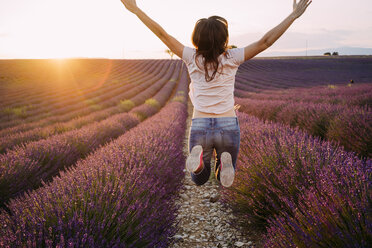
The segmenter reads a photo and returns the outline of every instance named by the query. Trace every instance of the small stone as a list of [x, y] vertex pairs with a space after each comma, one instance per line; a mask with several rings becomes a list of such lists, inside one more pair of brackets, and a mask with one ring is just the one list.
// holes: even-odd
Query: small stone
[[186, 201], [189, 200], [189, 196], [185, 194], [180, 194], [180, 197], [184, 200]]
[[219, 199], [219, 195], [217, 194], [215, 194], [210, 197], [210, 202], [214, 203], [218, 201]]
[[249, 246], [253, 244], [252, 241], [250, 241], [246, 243], [248, 244], [246, 245], [250, 245]]
[[179, 242], [179, 241], [183, 241], [183, 237], [180, 235], [176, 235], [172, 238], [176, 241]]
[[205, 193], [203, 196], [203, 198], [207, 198], [206, 199], [210, 197], [209, 193]]
[[234, 245], [238, 247], [242, 247], [245, 243], [238, 241], [237, 243], [236, 241]]

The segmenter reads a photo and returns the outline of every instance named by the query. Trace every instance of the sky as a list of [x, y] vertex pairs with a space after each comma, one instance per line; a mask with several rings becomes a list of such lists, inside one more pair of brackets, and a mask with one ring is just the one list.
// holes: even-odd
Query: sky
[[[54, 58], [75, 57], [116, 58], [121, 59], [170, 58], [165, 52], [166, 46], [134, 15], [125, 9], [120, 0], [0, 0], [0, 59], [15, 58]], [[246, 46], [259, 39], [268, 31], [277, 25], [291, 13], [293, 0], [141, 0], [137, 0], [138, 6], [149, 16], [157, 22], [170, 34], [176, 38], [184, 45], [191, 46], [191, 36], [195, 23], [198, 19], [215, 15], [219, 15], [227, 19], [229, 23], [230, 43], [240, 47]], [[314, 0], [302, 17], [296, 20], [288, 30], [274, 45], [259, 56], [268, 56], [274, 52], [279, 53], [309, 50], [343, 47], [359, 47], [372, 48], [372, 0]]]

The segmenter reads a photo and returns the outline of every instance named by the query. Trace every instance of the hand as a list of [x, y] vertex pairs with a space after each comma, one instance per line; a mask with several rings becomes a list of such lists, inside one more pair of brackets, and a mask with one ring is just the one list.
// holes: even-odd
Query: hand
[[136, 0], [121, 0], [121, 1], [128, 10], [133, 13], [138, 9], [136, 2]]
[[297, 0], [294, 0], [293, 7], [293, 13], [295, 18], [299, 18], [305, 11], [307, 8], [312, 2], [312, 0], [299, 0], [299, 3], [297, 3]]

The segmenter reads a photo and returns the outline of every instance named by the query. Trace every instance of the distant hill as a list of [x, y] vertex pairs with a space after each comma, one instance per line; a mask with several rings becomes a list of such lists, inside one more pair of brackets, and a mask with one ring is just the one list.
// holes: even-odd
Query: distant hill
[[[341, 47], [337, 48], [333, 48], [314, 50], [308, 50], [307, 53], [308, 56], [313, 56], [322, 55], [327, 52], [333, 53], [334, 52], [338, 52], [339, 55], [372, 55], [372, 48], [349, 47], [348, 47]], [[302, 56], [306, 55], [306, 50], [302, 50], [304, 51], [288, 52], [272, 52], [268, 51], [263, 53], [262, 56]]]

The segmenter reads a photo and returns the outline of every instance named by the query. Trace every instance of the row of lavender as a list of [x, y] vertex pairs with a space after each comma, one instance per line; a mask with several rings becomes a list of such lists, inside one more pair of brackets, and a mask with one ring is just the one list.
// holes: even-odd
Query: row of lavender
[[[120, 67], [125, 64], [125, 66], [130, 66], [134, 62], [126, 61], [116, 63], [111, 60], [67, 60], [62, 61], [50, 60], [0, 60], [0, 67], [1, 81], [0, 88], [1, 90], [0, 95], [4, 101], [0, 106], [12, 104], [18, 105], [13, 100], [22, 101], [23, 99], [28, 102], [41, 101], [54, 97], [62, 92], [68, 92], [73, 94], [71, 82], [65, 82], [62, 84], [55, 84], [51, 85], [50, 82], [54, 82], [60, 78], [68, 78], [71, 74], [79, 83], [79, 89], [87, 89], [91, 87], [96, 83], [94, 79], [99, 75], [104, 75], [109, 69], [113, 71], [117, 69], [116, 66], [120, 64]], [[67, 74], [61, 77], [60, 72], [66, 69]]]
[[[110, 88], [115, 85], [109, 85], [111, 81], [126, 79], [130, 73], [137, 72], [147, 73], [152, 71], [147, 69], [154, 61], [147, 61], [91, 60], [71, 60], [62, 64], [47, 60], [33, 61], [25, 60], [27, 61], [1, 61], [0, 66], [0, 73], [4, 82], [0, 86], [17, 77], [23, 77], [25, 82], [34, 82], [37, 84], [30, 87], [26, 85], [14, 93], [4, 90], [0, 92], [5, 104], [9, 100], [5, 106], [12, 104], [18, 105], [23, 102], [26, 103], [40, 103], [44, 101], [52, 102], [57, 101], [62, 92], [58, 86], [64, 87], [68, 86], [73, 89], [65, 89], [63, 93], [64, 96], [76, 95], [76, 83], [81, 84], [84, 79], [90, 79], [84, 81], [95, 81], [88, 77], [97, 74], [107, 74], [103, 79], [108, 80], [101, 86]], [[240, 67], [237, 77], [237, 81], [247, 85], [251, 85], [253, 89], [277, 88], [283, 88], [302, 86], [309, 86], [319, 84], [331, 84], [346, 83], [353, 79], [358, 83], [363, 82], [371, 82], [371, 58], [336, 58], [288, 59], [259, 59], [249, 60]], [[43, 87], [38, 87], [37, 81], [41, 81], [52, 82], [58, 80], [61, 70], [67, 74], [71, 74], [72, 77], [64, 79], [72, 82], [75, 87], [71, 87], [71, 82], [65, 82], [63, 84], [43, 85]], [[92, 84], [87, 87], [77, 88], [83, 92], [92, 90]], [[0, 102], [0, 106], [4, 105]], [[41, 92], [39, 95], [37, 91]]]
[[[37, 188], [44, 181], [48, 181], [54, 176], [58, 174], [60, 170], [67, 168], [72, 165], [79, 159], [84, 157], [95, 149], [109, 141], [121, 135], [144, 119], [156, 113], [167, 101], [178, 83], [174, 80], [165, 81], [160, 84], [155, 84], [143, 92], [146, 94], [136, 95], [137, 99], [142, 96], [143, 100], [148, 99], [143, 105], [132, 109], [129, 113], [122, 113], [113, 115], [102, 121], [89, 124], [80, 129], [76, 129], [56, 135], [51, 136], [48, 138], [18, 146], [0, 155], [0, 202], [2, 206], [10, 199], [20, 194], [26, 190]], [[174, 78], [180, 78], [179, 85], [182, 89], [187, 86], [188, 79], [187, 72], [184, 67], [182, 71], [179, 65], [176, 70], [172, 74]]]
[[[19, 144], [46, 138], [55, 134], [58, 134], [72, 130], [77, 129], [96, 121], [100, 121], [113, 115], [129, 111], [132, 107], [137, 106], [143, 103], [157, 92], [166, 84], [168, 88], [173, 87], [178, 81], [182, 64], [180, 63], [174, 63], [170, 68], [169, 66], [167, 73], [158, 75], [147, 82], [131, 88], [123, 94], [114, 97], [109, 101], [118, 103], [112, 107], [108, 107], [102, 110], [96, 111], [84, 116], [65, 122], [59, 122], [44, 126], [39, 122], [27, 124], [8, 130], [7, 134], [2, 137], [0, 135], [0, 152], [3, 152], [7, 149]], [[35, 127], [29, 131], [19, 132], [15, 132], [15, 130], [20, 130], [21, 127], [26, 130], [32, 127]], [[119, 100], [124, 97], [128, 97], [127, 100]], [[53, 119], [61, 119], [60, 116]], [[164, 98], [161, 102], [165, 102]], [[90, 111], [87, 107], [86, 111]], [[166, 92], [161, 94], [165, 95]], [[44, 120], [43, 123], [47, 123]]]
[[338, 143], [343, 146], [348, 150], [356, 152], [361, 156], [372, 157], [372, 108], [367, 106], [361, 107], [353, 106], [351, 107], [339, 104], [300, 102], [280, 100], [254, 100], [247, 98], [236, 98], [236, 103], [241, 105], [240, 111], [253, 115], [261, 119], [274, 121], [287, 124], [293, 127], [297, 126], [306, 131], [310, 134], [316, 136]]
[[74, 168], [62, 173], [51, 182], [38, 189], [16, 199], [12, 199], [8, 206], [8, 212], [3, 211], [0, 215], [0, 246], [5, 247], [163, 247], [168, 246], [168, 237], [174, 235], [175, 206], [174, 201], [181, 186], [182, 170], [185, 160], [183, 153], [183, 142], [187, 112], [185, 104], [187, 84], [183, 84], [178, 88], [178, 92], [170, 103], [158, 113], [83, 160], [79, 161]]
[[[106, 90], [106, 86], [110, 86], [112, 77], [117, 78], [121, 73], [127, 71], [135, 66], [135, 63], [129, 63], [125, 61], [121, 64], [115, 64], [111, 61], [102, 61], [100, 66], [89, 66], [86, 61], [81, 63], [79, 71], [71, 71], [73, 62], [65, 62], [63, 66], [59, 65], [51, 61], [45, 65], [43, 72], [38, 71], [38, 74], [26, 75], [28, 70], [34, 67], [33, 65], [38, 62], [29, 60], [27, 68], [26, 65], [22, 70], [18, 69], [11, 73], [7, 71], [10, 82], [5, 81], [4, 83], [9, 85], [13, 78], [21, 77], [24, 82], [20, 82], [15, 89], [2, 92], [3, 101], [0, 104], [0, 108], [7, 107], [19, 107], [25, 105], [29, 105], [36, 109], [52, 106], [57, 107], [60, 102], [67, 96], [69, 101], [82, 100], [82, 94], [92, 94], [95, 90], [97, 93], [102, 90], [102, 94]], [[50, 66], [60, 67], [57, 71]], [[1, 65], [0, 71], [4, 71], [4, 65]], [[39, 75], [49, 74], [46, 78]], [[30, 83], [34, 86], [31, 90], [29, 87]], [[96, 86], [101, 83], [100, 88]], [[17, 63], [13, 66], [17, 67]], [[115, 87], [114, 83], [111, 87]]]
[[338, 85], [319, 86], [308, 88], [297, 88], [285, 90], [266, 90], [259, 93], [251, 92], [244, 90], [243, 84], [239, 83], [236, 85], [235, 94], [236, 97], [253, 99], [258, 100], [280, 100], [315, 103], [319, 103], [338, 104], [350, 106], [361, 106], [359, 107], [367, 106], [372, 107], [372, 84], [360, 84]]
[[240, 66], [235, 81], [243, 83], [250, 87], [250, 91], [257, 92], [269, 89], [285, 89], [297, 87], [311, 87], [319, 85], [326, 85], [330, 84], [339, 85], [347, 85], [352, 79], [357, 83], [368, 83], [372, 82], [372, 56], [366, 57], [346, 57], [330, 58], [322, 57], [300, 58], [281, 58], [275, 59], [265, 58], [253, 59], [246, 62]]
[[263, 242], [265, 247], [371, 247], [372, 243], [371, 198], [372, 174], [372, 163], [370, 159], [360, 160], [353, 152], [347, 152], [339, 147], [334, 147], [330, 142], [322, 141], [307, 134], [296, 128], [291, 128], [282, 124], [263, 122], [256, 118], [243, 113], [239, 113], [239, 118], [241, 129], [241, 147], [238, 159], [236, 179], [232, 188], [223, 192], [223, 201], [230, 205], [241, 218], [242, 224], [251, 225], [255, 228], [262, 227], [267, 231]]
[[[152, 73], [151, 68], [158, 64], [155, 60], [142, 61], [122, 60], [67, 60], [61, 66], [52, 61], [44, 65], [42, 71], [38, 70], [31, 75], [25, 75], [33, 66], [38, 61], [28, 61], [27, 65], [12, 72], [12, 68], [8, 68], [4, 71], [6, 64], [12, 62], [6, 61], [5, 65], [0, 65], [0, 70], [3, 74], [9, 74], [7, 79], [1, 83], [10, 85], [13, 78], [21, 77], [23, 82], [19, 82], [19, 85], [15, 85], [13, 90], [8, 89], [1, 93], [3, 100], [0, 104], [1, 107], [7, 106], [14, 107], [30, 104], [35, 108], [44, 107], [46, 102], [56, 108], [65, 101], [81, 101], [85, 95], [92, 97], [103, 94], [111, 88], [116, 89], [118, 80], [123, 83], [135, 75]], [[76, 63], [80, 64], [78, 70], [73, 68]], [[49, 77], [40, 77], [40, 75], [49, 74]], [[58, 68], [58, 71], [53, 70], [53, 65]], [[14, 67], [20, 66], [16, 63]], [[29, 88], [31, 82], [33, 87]], [[89, 65], [94, 63], [94, 66]]]
[[[49, 100], [41, 102], [38, 104], [32, 103], [32, 109], [25, 109], [23, 114], [12, 114], [17, 110], [7, 106], [2, 112], [4, 115], [0, 127], [3, 129], [7, 127], [15, 128], [19, 124], [38, 122], [48, 123], [53, 122], [69, 120], [76, 117], [88, 114], [95, 111], [114, 106], [121, 99], [133, 96], [138, 92], [133, 92], [133, 88], [138, 88], [139, 92], [150, 85], [159, 78], [172, 67], [175, 63], [166, 63], [166, 61], [155, 63], [142, 63], [139, 69], [134, 75], [130, 75], [130, 68], [125, 68], [117, 76], [121, 83], [111, 83], [115, 80], [110, 80], [109, 83], [101, 82], [102, 85], [98, 85], [95, 90], [86, 92], [79, 90], [77, 98], [72, 94], [60, 94]], [[8, 116], [6, 110], [10, 110]]]
[[[155, 83], [160, 79], [166, 76], [164, 75], [170, 73], [170, 67], [164, 66], [159, 66], [159, 70], [155, 70], [156, 75], [149, 75], [145, 77], [141, 80], [137, 78], [133, 78], [133, 82], [120, 86], [120, 92], [114, 92], [109, 95], [107, 100], [104, 100], [100, 102], [101, 109], [88, 108], [86, 104], [79, 104], [78, 106], [72, 105], [68, 105], [61, 109], [62, 113], [60, 112], [53, 116], [48, 117], [43, 119], [25, 123], [18, 125], [11, 126], [7, 128], [0, 130], [0, 136], [12, 134], [18, 132], [23, 132], [31, 129], [49, 126], [55, 123], [58, 123], [70, 121], [74, 121], [74, 119], [78, 119], [87, 117], [91, 114], [95, 115], [99, 115], [103, 113], [114, 111], [117, 105], [122, 106], [121, 102], [126, 99], [130, 99], [145, 90], [150, 86]], [[96, 103], [96, 100], [92, 101]], [[161, 65], [163, 63], [158, 63]]]

